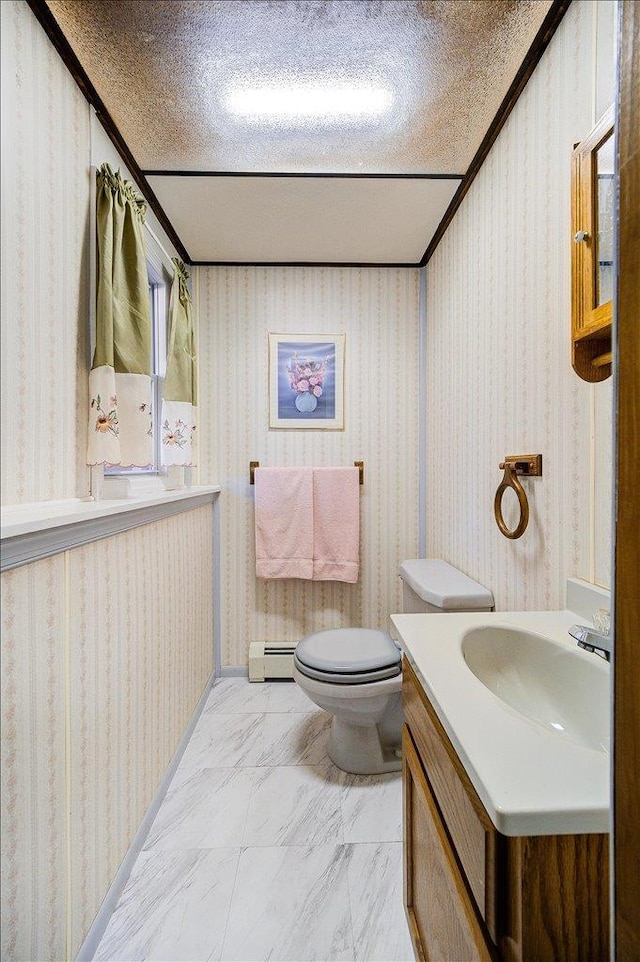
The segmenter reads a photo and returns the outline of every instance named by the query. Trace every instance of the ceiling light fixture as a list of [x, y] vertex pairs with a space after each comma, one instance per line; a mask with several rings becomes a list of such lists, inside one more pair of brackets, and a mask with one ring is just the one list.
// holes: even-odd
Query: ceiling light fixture
[[226, 97], [225, 105], [228, 111], [237, 116], [250, 119], [296, 120], [310, 118], [317, 120], [348, 122], [352, 121], [375, 120], [383, 116], [392, 106], [393, 98], [389, 90], [375, 87], [346, 85], [319, 85], [315, 84], [284, 87], [266, 86], [231, 90]]

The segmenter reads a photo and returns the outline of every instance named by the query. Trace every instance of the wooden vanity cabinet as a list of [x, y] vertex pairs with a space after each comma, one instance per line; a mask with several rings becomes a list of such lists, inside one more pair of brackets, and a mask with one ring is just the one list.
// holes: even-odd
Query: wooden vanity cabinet
[[403, 682], [404, 727], [403, 741], [404, 839], [404, 896], [409, 927], [417, 959], [429, 962], [598, 962], [609, 959], [608, 904], [608, 834], [507, 837], [496, 831], [411, 666], [405, 660]]
[[459, 865], [417, 752], [407, 726], [405, 726], [403, 745], [405, 804], [405, 901], [413, 943], [419, 960], [447, 959], [474, 962], [491, 962], [494, 955], [477, 909], [467, 890], [467, 883]]

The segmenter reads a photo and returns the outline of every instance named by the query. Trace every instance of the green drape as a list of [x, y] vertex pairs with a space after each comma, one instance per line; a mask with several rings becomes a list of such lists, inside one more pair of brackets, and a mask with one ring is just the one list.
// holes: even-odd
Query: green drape
[[130, 182], [123, 179], [119, 170], [115, 175], [108, 164], [103, 164], [97, 175], [97, 275], [96, 344], [93, 361], [93, 369], [105, 365], [112, 367], [116, 373], [151, 374], [151, 313], [148, 282], [144, 230], [145, 202], [134, 190]]
[[183, 262], [173, 257], [172, 262], [175, 269], [171, 292], [169, 318], [170, 325], [166, 373], [163, 396], [165, 400], [187, 402], [195, 406], [197, 402], [197, 378], [195, 340], [191, 299], [187, 284], [189, 276]]
[[124, 180], [119, 171], [115, 175], [107, 163], [97, 172], [96, 227], [97, 240], [96, 343], [92, 367], [89, 376], [89, 410], [87, 464], [116, 464], [126, 467], [145, 467], [153, 464], [153, 417], [151, 387], [152, 345], [152, 322], [147, 269], [144, 224], [146, 206], [129, 181]]

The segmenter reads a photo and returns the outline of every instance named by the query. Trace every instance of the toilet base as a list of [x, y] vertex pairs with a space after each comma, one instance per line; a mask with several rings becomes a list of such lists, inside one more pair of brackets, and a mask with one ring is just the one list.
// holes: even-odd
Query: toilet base
[[403, 720], [401, 674], [367, 684], [343, 684], [321, 681], [302, 674], [294, 663], [294, 680], [313, 702], [333, 716], [329, 737], [328, 753], [333, 762], [345, 772], [362, 775], [379, 774], [401, 770], [401, 758], [395, 752], [401, 749]]
[[378, 725], [359, 725], [340, 717], [334, 715], [329, 736], [328, 753], [333, 762], [341, 769], [352, 774], [367, 775], [379, 774], [397, 771], [401, 769], [400, 745], [384, 745], [381, 740]]

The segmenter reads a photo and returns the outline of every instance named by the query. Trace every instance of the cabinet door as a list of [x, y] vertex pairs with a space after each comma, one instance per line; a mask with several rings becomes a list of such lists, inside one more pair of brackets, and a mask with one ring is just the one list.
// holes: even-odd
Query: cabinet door
[[493, 956], [451, 846], [407, 726], [403, 731], [404, 837], [405, 902], [412, 936], [418, 959], [428, 962], [490, 962]]
[[575, 147], [572, 157], [572, 366], [580, 377], [590, 382], [598, 382], [610, 376], [612, 369], [612, 302], [614, 278], [613, 263], [615, 168], [614, 143], [614, 109], [612, 105], [585, 140]]
[[437, 805], [440, 817], [446, 828], [451, 846], [456, 853], [462, 872], [491, 938], [494, 943], [497, 935], [496, 922], [497, 898], [495, 874], [497, 870], [498, 850], [498, 835], [473, 787], [433, 709], [410, 665], [405, 661], [403, 668], [403, 704], [405, 720], [415, 744], [423, 769], [427, 774], [430, 789]]

